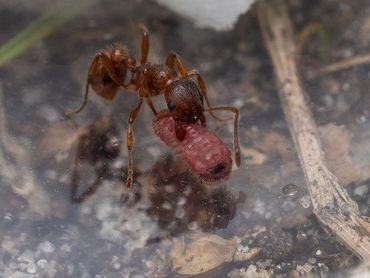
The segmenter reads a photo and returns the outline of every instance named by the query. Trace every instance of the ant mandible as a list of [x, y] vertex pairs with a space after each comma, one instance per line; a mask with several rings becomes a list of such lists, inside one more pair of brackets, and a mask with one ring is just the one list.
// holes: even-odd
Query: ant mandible
[[[135, 58], [128, 55], [125, 48], [121, 45], [116, 45], [100, 52], [95, 55], [89, 67], [88, 72], [83, 103], [78, 109], [66, 111], [67, 115], [77, 114], [83, 110], [87, 103], [89, 90], [90, 85], [98, 95], [108, 100], [112, 100], [116, 95], [119, 89], [122, 88], [128, 91], [137, 92], [139, 101], [135, 108], [131, 111], [128, 119], [127, 136], [128, 162], [127, 183], [127, 187], [131, 189], [133, 182], [133, 147], [134, 143], [133, 130], [133, 124], [137, 117], [143, 103], [144, 97], [153, 113], [161, 118], [166, 117], [173, 117], [175, 124], [175, 130], [177, 139], [182, 141], [186, 134], [186, 132], [181, 123], [195, 123], [199, 122], [202, 126], [206, 127], [206, 120], [204, 112], [210, 112], [213, 117], [219, 120], [221, 119], [212, 114], [212, 111], [226, 110], [234, 113], [234, 137], [233, 139], [236, 164], [239, 168], [241, 159], [238, 138], [238, 128], [239, 112], [237, 108], [232, 106], [221, 106], [211, 107], [210, 103], [207, 97], [207, 92], [204, 80], [197, 70], [192, 70], [188, 71], [179, 55], [174, 52], [170, 52], [167, 57], [165, 64], [152, 64], [147, 61], [149, 50], [149, 33], [145, 26], [139, 25], [142, 32], [141, 57], [140, 62], [138, 66]], [[156, 96], [164, 93], [168, 109], [165, 113], [158, 114], [150, 97]], [[205, 100], [208, 108], [204, 108], [203, 97]], [[193, 80], [197, 80], [197, 85]]]

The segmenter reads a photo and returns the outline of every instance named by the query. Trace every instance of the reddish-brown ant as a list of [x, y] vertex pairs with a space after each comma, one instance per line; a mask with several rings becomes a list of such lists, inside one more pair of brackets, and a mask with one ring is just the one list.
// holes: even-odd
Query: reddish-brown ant
[[[186, 132], [181, 123], [196, 123], [200, 121], [202, 126], [206, 126], [206, 120], [204, 112], [210, 112], [213, 117], [218, 118], [212, 114], [212, 111], [226, 110], [234, 113], [234, 139], [235, 161], [237, 166], [240, 167], [240, 152], [238, 140], [238, 125], [239, 113], [238, 109], [232, 106], [223, 106], [211, 107], [207, 96], [207, 92], [204, 80], [197, 70], [187, 70], [179, 55], [174, 52], [170, 52], [167, 57], [165, 64], [152, 64], [147, 61], [149, 49], [149, 33], [145, 26], [141, 25], [142, 36], [141, 55], [140, 65], [136, 65], [136, 58], [128, 56], [125, 48], [121, 45], [114, 46], [96, 54], [91, 63], [88, 72], [84, 100], [81, 106], [77, 109], [73, 111], [66, 111], [67, 115], [76, 114], [83, 110], [87, 102], [90, 85], [96, 93], [106, 99], [110, 100], [114, 98], [120, 88], [138, 93], [139, 101], [137, 105], [130, 113], [128, 121], [127, 135], [128, 165], [127, 187], [131, 188], [133, 181], [133, 157], [132, 153], [134, 141], [133, 134], [133, 124], [142, 106], [144, 97], [155, 116], [157, 112], [150, 97], [164, 94], [168, 109], [166, 113], [161, 113], [160, 117], [173, 117], [175, 124], [175, 130], [177, 139], [181, 141], [185, 136]], [[204, 108], [203, 99], [205, 99], [208, 108]], [[198, 83], [193, 82], [194, 78]]]

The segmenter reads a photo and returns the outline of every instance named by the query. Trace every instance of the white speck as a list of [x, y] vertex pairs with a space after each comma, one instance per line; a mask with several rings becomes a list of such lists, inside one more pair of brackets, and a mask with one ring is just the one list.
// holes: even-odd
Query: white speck
[[321, 250], [317, 250], [315, 254], [318, 256], [321, 256], [322, 255], [322, 251]]
[[73, 264], [68, 264], [67, 267], [67, 274], [71, 276], [73, 275], [75, 267]]
[[101, 221], [108, 218], [113, 214], [114, 210], [114, 209], [111, 203], [107, 202], [102, 202], [97, 208], [96, 217]]
[[61, 251], [67, 253], [71, 252], [71, 247], [70, 245], [66, 243], [66, 244], [61, 245], [60, 248]]
[[60, 163], [67, 159], [69, 154], [67, 153], [69, 152], [61, 152], [63, 151], [56, 153], [55, 158], [56, 162]]
[[261, 215], [265, 214], [265, 203], [258, 199], [256, 199], [254, 205], [253, 210], [257, 213], [261, 214]]
[[37, 265], [35, 263], [31, 262], [29, 263], [28, 263], [26, 272], [27, 271], [29, 273], [33, 274], [37, 272]]
[[4, 221], [8, 223], [12, 221], [13, 219], [13, 215], [11, 213], [7, 212], [3, 217]]
[[184, 205], [187, 201], [188, 200], [184, 197], [182, 196], [178, 199], [177, 204], [179, 206], [180, 206]]
[[175, 216], [176, 218], [180, 218], [180, 219], [184, 217], [185, 213], [185, 211], [182, 207], [178, 207], [175, 212]]
[[303, 196], [300, 200], [300, 202], [303, 208], [309, 208], [311, 204], [310, 196], [308, 195]]
[[236, 99], [232, 102], [233, 106], [237, 106], [235, 107], [240, 108], [244, 105], [244, 103], [243, 99], [238, 98]]
[[39, 268], [44, 269], [47, 265], [48, 263], [46, 259], [41, 259], [37, 261], [37, 265]]
[[17, 260], [21, 262], [33, 262], [35, 258], [34, 252], [28, 249], [26, 249], [18, 258]]
[[355, 194], [353, 195], [356, 195], [361, 196], [366, 194], [366, 192], [367, 194], [369, 190], [368, 185], [364, 184], [366, 185], [362, 185], [357, 187], [356, 188], [353, 193]]
[[165, 202], [162, 204], [162, 208], [163, 208], [167, 210], [171, 210], [172, 207], [170, 203], [169, 202]]
[[188, 226], [189, 230], [193, 230], [193, 231], [198, 229], [198, 223], [195, 221], [194, 221], [188, 224]]
[[345, 83], [342, 85], [342, 89], [345, 91], [348, 91], [350, 88], [350, 84], [349, 83]]
[[55, 247], [52, 243], [48, 241], [45, 241], [41, 243], [40, 242], [39, 249], [46, 253], [51, 253], [55, 251]]
[[37, 112], [38, 116], [42, 117], [43, 118], [49, 122], [49, 123], [53, 123], [59, 120], [59, 113], [53, 107], [49, 106], [41, 106], [38, 110]]
[[113, 268], [117, 270], [121, 268], [121, 265], [119, 261], [119, 257], [115, 256], [112, 257], [111, 265]]
[[50, 180], [55, 180], [57, 178], [57, 174], [55, 170], [49, 169], [50, 170], [46, 170], [44, 174], [45, 178], [52, 179]]

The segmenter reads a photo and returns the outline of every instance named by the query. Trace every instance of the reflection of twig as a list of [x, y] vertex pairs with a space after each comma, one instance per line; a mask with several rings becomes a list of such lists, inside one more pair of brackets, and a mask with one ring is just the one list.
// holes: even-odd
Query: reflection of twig
[[279, 95], [286, 119], [298, 153], [312, 201], [313, 211], [322, 224], [326, 226], [357, 255], [361, 258], [370, 260], [370, 233], [362, 222], [366, 222], [359, 214], [357, 204], [351, 200], [335, 176], [327, 168], [320, 142], [316, 124], [308, 105], [300, 78], [296, 56], [297, 50], [294, 40], [293, 29], [284, 0], [269, 1], [261, 0], [257, 3], [258, 16], [263, 36], [273, 63], [278, 86], [281, 86]]
[[325, 74], [331, 73], [342, 70], [352, 67], [365, 64], [369, 64], [370, 62], [370, 54], [365, 54], [363, 55], [359, 55], [348, 58], [341, 61], [325, 66], [322, 67], [316, 70], [309, 74], [308, 78], [311, 79], [318, 77]]
[[12, 136], [8, 134], [6, 126], [5, 110], [3, 104], [3, 98], [2, 85], [0, 82], [0, 128], [1, 132], [0, 141], [0, 175], [11, 187], [14, 192], [28, 201], [30, 209], [35, 212], [44, 215], [50, 212], [50, 199], [44, 190], [36, 183], [34, 175], [29, 169], [29, 155], [24, 147]]

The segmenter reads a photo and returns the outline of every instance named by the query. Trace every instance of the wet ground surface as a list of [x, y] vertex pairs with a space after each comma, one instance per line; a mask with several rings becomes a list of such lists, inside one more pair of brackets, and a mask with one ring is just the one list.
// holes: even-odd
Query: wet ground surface
[[[275, 275], [296, 277], [307, 273], [321, 275], [344, 273], [358, 264], [357, 259], [322, 228], [314, 217], [303, 174], [280, 107], [269, 58], [263, 46], [254, 10], [240, 17], [233, 31], [218, 32], [194, 27], [191, 22], [149, 1], [119, 1], [111, 0], [92, 4], [76, 18], [31, 48], [28, 52], [0, 69], [1, 87], [0, 204], [0, 277], [166, 277], [201, 274], [205, 277], [249, 277]], [[198, 69], [205, 78], [211, 103], [217, 105], [233, 104], [240, 109], [240, 139], [242, 155], [242, 167], [234, 167], [230, 179], [216, 186], [204, 184], [193, 176], [152, 131], [152, 112], [145, 106], [135, 124], [135, 189], [128, 195], [124, 188], [127, 160], [125, 129], [129, 113], [138, 100], [136, 94], [123, 92], [110, 103], [91, 93], [86, 109], [71, 120], [64, 115], [64, 109], [78, 107], [81, 101], [88, 65], [97, 51], [115, 42], [122, 42], [131, 53], [138, 56], [140, 49], [139, 23], [144, 23], [151, 32], [150, 61], [163, 62], [169, 51], [174, 50], [180, 54], [188, 67]], [[290, 1], [290, 9], [296, 32], [316, 23], [320, 26], [307, 40], [301, 39], [302, 53], [300, 60], [311, 108], [320, 127], [325, 153], [330, 169], [341, 178], [353, 198], [358, 202], [362, 214], [370, 216], [370, 150], [369, 146], [370, 108], [369, 82], [370, 68], [367, 64], [317, 77], [311, 77], [319, 67], [358, 54], [366, 54], [370, 41], [370, 5], [365, 1], [296, 1]], [[47, 6], [15, 8], [2, 4], [0, 42], [4, 42], [23, 28]], [[232, 124], [220, 123], [208, 116], [208, 125], [232, 150]], [[162, 95], [155, 98], [156, 105], [163, 108], [165, 104]]]

